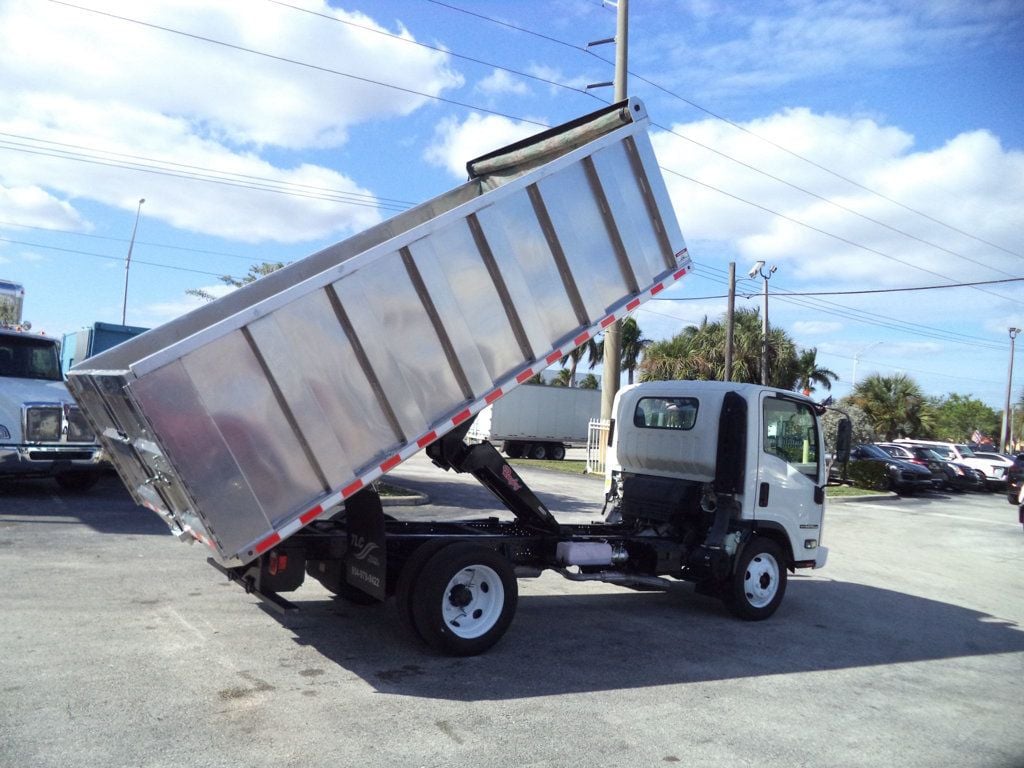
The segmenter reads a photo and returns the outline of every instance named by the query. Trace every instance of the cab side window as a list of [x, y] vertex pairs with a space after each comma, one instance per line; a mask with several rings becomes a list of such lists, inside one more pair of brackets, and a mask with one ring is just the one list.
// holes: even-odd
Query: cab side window
[[638, 400], [633, 419], [635, 427], [646, 428], [681, 430], [691, 430], [695, 424], [698, 408], [698, 401], [694, 398], [645, 397]]
[[770, 397], [764, 400], [762, 445], [763, 451], [779, 457], [813, 480], [817, 481], [820, 450], [814, 413], [807, 404], [783, 398]]

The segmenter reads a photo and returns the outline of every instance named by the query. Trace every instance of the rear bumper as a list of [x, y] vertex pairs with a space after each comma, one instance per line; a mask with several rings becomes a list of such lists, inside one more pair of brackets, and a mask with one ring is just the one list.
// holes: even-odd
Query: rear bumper
[[66, 472], [94, 470], [104, 467], [103, 454], [100, 446], [93, 444], [82, 444], [78, 445], [0, 445], [0, 477], [50, 476]]

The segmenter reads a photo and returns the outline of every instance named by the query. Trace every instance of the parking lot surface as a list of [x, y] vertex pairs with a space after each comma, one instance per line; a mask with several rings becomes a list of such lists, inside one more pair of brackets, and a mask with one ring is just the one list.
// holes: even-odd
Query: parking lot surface
[[[458, 660], [434, 655], [402, 634], [393, 605], [359, 607], [334, 599], [312, 580], [292, 596], [303, 610], [287, 619], [266, 610], [206, 564], [203, 548], [176, 542], [155, 514], [136, 508], [113, 476], [85, 495], [67, 495], [46, 481], [0, 485], [0, 552], [5, 584], [0, 602], [0, 767], [73, 768], [88, 766], [646, 766], [1024, 766], [1024, 538], [1013, 507], [999, 494], [938, 495], [830, 505], [822, 537], [832, 554], [825, 570], [792, 577], [785, 601], [772, 620], [745, 624], [685, 584], [668, 593], [641, 593], [606, 585], [571, 583], [551, 574], [521, 582], [518, 614], [506, 637], [484, 656]], [[388, 509], [399, 516], [494, 515], [501, 511], [485, 491], [418, 458], [397, 469], [393, 480], [429, 493], [432, 505]], [[592, 519], [600, 513], [600, 481], [522, 469], [527, 480], [564, 520]]]

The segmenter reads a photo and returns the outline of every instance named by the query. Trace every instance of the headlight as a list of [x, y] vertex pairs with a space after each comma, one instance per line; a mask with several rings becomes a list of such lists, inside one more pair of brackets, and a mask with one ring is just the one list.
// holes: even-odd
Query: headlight
[[60, 440], [62, 424], [62, 407], [41, 407], [39, 408], [29, 408], [26, 413], [26, 440], [30, 442], [54, 442]]
[[85, 417], [79, 409], [72, 406], [65, 406], [65, 412], [68, 424], [68, 431], [67, 438], [68, 442], [92, 442], [94, 438], [93, 434]]

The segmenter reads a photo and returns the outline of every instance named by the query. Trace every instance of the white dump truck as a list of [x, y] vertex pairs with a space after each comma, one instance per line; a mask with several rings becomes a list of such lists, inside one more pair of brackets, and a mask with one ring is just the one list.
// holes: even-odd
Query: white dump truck
[[567, 446], [586, 445], [590, 420], [600, 417], [601, 410], [601, 391], [595, 389], [527, 384], [517, 388], [481, 411], [476, 417], [467, 437], [472, 441], [487, 441], [500, 446], [506, 455], [512, 458], [549, 459], [559, 461], [565, 458]]
[[[209, 547], [210, 562], [247, 590], [285, 611], [296, 607], [283, 597], [310, 576], [338, 595], [357, 602], [396, 598], [400, 616], [416, 635], [442, 654], [480, 654], [503, 636], [515, 613], [518, 580], [552, 569], [571, 579], [605, 581], [639, 589], [665, 588], [674, 578], [692, 581], [749, 620], [769, 617], [783, 597], [787, 570], [824, 564], [821, 535], [824, 476], [821, 436], [814, 407], [806, 398], [761, 388], [681, 382], [635, 387], [620, 394], [608, 488], [609, 521], [588, 525], [562, 525], [491, 444], [464, 440], [476, 414], [688, 274], [690, 261], [648, 138], [645, 107], [631, 99], [471, 161], [466, 184], [73, 367], [68, 382], [133, 497], [160, 515], [179, 538]], [[515, 520], [415, 521], [386, 518], [372, 483], [422, 449], [440, 468], [470, 473], [514, 514]]]

